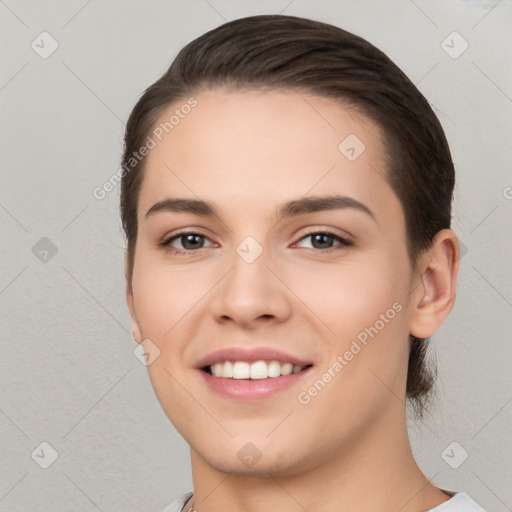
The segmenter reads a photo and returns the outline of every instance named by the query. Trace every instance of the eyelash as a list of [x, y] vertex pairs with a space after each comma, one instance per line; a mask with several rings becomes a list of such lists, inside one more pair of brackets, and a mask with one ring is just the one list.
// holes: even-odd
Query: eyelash
[[[333, 248], [323, 249], [310, 248], [310, 250], [324, 254], [333, 252], [340, 250], [344, 247], [348, 247], [354, 245], [354, 243], [328, 230], [312, 230], [303, 235], [299, 240], [299, 242], [313, 235], [324, 235], [331, 236], [341, 243]], [[163, 241], [160, 245], [166, 249], [169, 254], [192, 255], [199, 253], [202, 248], [196, 250], [192, 249], [187, 249], [173, 250], [169, 249], [171, 242], [187, 235], [196, 235], [208, 239], [206, 235], [193, 231], [182, 231]]]

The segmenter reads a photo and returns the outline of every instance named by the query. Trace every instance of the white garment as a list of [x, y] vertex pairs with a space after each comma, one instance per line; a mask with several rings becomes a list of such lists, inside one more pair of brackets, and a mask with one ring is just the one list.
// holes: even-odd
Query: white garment
[[[427, 512], [487, 512], [466, 494], [462, 492], [456, 492], [444, 490], [443, 491], [453, 496], [450, 499], [438, 506]], [[181, 511], [185, 504], [192, 496], [193, 492], [189, 491], [160, 512], [188, 512], [185, 510]]]

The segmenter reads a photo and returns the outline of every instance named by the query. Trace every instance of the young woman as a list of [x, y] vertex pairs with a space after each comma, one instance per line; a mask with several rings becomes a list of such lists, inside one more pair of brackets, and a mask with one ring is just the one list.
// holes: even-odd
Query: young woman
[[184, 47], [166, 73], [142, 94], [126, 126], [121, 205], [122, 220], [127, 239], [127, 302], [132, 317], [134, 339], [144, 346], [150, 380], [164, 412], [190, 446], [194, 489], [169, 506], [165, 511], [196, 510], [200, 512], [240, 511], [467, 512], [484, 510], [466, 494], [438, 487], [424, 475], [413, 458], [406, 426], [406, 398], [421, 416], [434, 380], [425, 359], [428, 339], [437, 330], [453, 307], [459, 256], [458, 239], [450, 227], [454, 169], [444, 131], [425, 98], [390, 59], [367, 41], [332, 25], [292, 16], [267, 15], [233, 20], [205, 34]]

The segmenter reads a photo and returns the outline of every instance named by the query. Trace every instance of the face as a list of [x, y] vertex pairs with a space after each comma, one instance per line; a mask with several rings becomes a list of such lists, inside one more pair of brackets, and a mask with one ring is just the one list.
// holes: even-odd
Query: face
[[[284, 475], [320, 464], [402, 418], [407, 368], [411, 312], [411, 294], [414, 278], [407, 254], [404, 213], [396, 195], [384, 178], [384, 148], [378, 127], [366, 117], [330, 99], [288, 92], [229, 92], [211, 89], [196, 96], [197, 104], [148, 154], [138, 207], [138, 231], [132, 280], [126, 296], [134, 322], [134, 337], [157, 357], [148, 367], [149, 377], [165, 413], [194, 451], [206, 464], [224, 471], [265, 472]], [[177, 106], [173, 104], [160, 120], [165, 123]], [[217, 375], [208, 374], [210, 364]]]

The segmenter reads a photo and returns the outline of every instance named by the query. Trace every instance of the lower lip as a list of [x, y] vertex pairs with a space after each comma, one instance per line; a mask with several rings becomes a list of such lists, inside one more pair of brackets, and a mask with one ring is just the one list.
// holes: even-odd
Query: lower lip
[[218, 377], [213, 376], [201, 370], [199, 370], [206, 383], [212, 390], [221, 395], [234, 399], [238, 399], [243, 401], [258, 400], [268, 398], [291, 387], [300, 381], [312, 368], [312, 366], [300, 372], [284, 376], [261, 379], [238, 379]]

